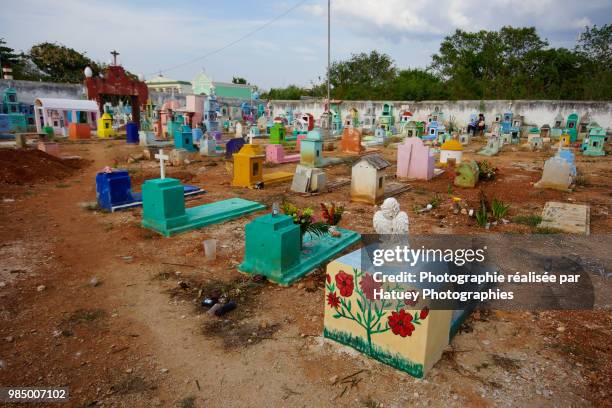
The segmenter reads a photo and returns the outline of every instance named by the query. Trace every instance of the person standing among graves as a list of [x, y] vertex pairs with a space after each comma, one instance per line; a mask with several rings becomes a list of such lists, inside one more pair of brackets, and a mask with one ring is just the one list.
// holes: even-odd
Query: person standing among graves
[[479, 116], [477, 126], [478, 131], [481, 136], [484, 135], [485, 125], [485, 117], [483, 113], [480, 113]]

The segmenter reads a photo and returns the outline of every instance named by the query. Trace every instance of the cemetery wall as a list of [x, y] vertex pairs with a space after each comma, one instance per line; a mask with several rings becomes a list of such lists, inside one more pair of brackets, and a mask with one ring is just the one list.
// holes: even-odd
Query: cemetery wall
[[[74, 84], [16, 80], [12, 80], [0, 79], [0, 94], [10, 87], [16, 89], [18, 101], [27, 104], [33, 104], [35, 99], [43, 97], [50, 98], [73, 99], [86, 99], [84, 84]], [[154, 104], [161, 104], [165, 101], [172, 98], [172, 94], [168, 93], [154, 92], [149, 92], [150, 96]], [[174, 94], [174, 99], [178, 100], [181, 105], [185, 105], [185, 95]]]
[[[484, 101], [487, 122], [491, 120], [496, 113], [503, 113], [511, 107], [513, 113], [523, 115], [525, 124], [541, 126], [546, 123], [552, 126], [555, 116], [559, 113], [566, 117], [575, 111], [581, 116], [587, 113], [604, 128], [612, 128], [612, 101], [570, 101], [548, 100], [490, 100]], [[9, 87], [15, 88], [20, 102], [31, 103], [38, 97], [77, 99], [85, 99], [84, 86], [80, 84], [72, 84], [0, 79], [0, 93]], [[413, 112], [417, 119], [425, 119], [437, 106], [444, 112], [446, 120], [454, 119], [458, 125], [463, 125], [468, 122], [470, 114], [478, 112], [482, 101], [476, 100], [461, 100], [459, 101], [389, 101], [395, 105], [396, 116], [403, 107]], [[270, 100], [276, 112], [282, 112], [290, 105], [295, 111], [312, 113], [317, 119], [323, 112], [323, 99], [309, 99], [300, 101], [290, 100]], [[153, 103], [160, 105], [166, 100], [174, 97], [181, 105], [185, 105], [185, 95], [155, 92], [149, 92]], [[341, 106], [344, 115], [350, 107], [356, 107], [362, 116], [367, 109], [368, 101], [344, 101]], [[372, 102], [377, 116], [381, 113], [383, 101]], [[228, 103], [238, 105], [240, 101], [227, 99]]]
[[[560, 112], [565, 119], [569, 114], [575, 112], [582, 116], [588, 112], [591, 120], [595, 120], [601, 126], [605, 128], [612, 128], [612, 101], [570, 101], [548, 100], [489, 100], [484, 102], [486, 110], [485, 115], [487, 122], [491, 121], [496, 113], [505, 113], [510, 107], [514, 114], [524, 115], [524, 124], [541, 126], [547, 123], [552, 126], [556, 115]], [[382, 110], [382, 106], [384, 102], [392, 103], [395, 107], [395, 115], [399, 115], [400, 108], [405, 107], [413, 113], [417, 119], [425, 120], [428, 114], [437, 107], [441, 109], [445, 116], [445, 120], [454, 119], [458, 125], [463, 126], [469, 121], [470, 114], [479, 112], [481, 100], [461, 100], [459, 101], [380, 101], [372, 102], [377, 118]], [[297, 100], [271, 100], [275, 112], [282, 112], [290, 105], [295, 111], [312, 113], [317, 119], [323, 112], [323, 99]], [[343, 101], [341, 107], [344, 116], [350, 107], [356, 107], [362, 116], [366, 112], [368, 101]]]

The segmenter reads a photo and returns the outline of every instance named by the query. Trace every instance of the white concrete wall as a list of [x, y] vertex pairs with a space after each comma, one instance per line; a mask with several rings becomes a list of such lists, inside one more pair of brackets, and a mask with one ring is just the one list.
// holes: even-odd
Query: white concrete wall
[[[511, 110], [516, 115], [524, 116], [524, 125], [534, 125], [539, 127], [547, 123], [552, 127], [556, 115], [561, 113], [565, 119], [570, 113], [577, 112], [581, 117], [588, 113], [591, 119], [597, 121], [603, 128], [612, 128], [612, 101], [569, 101], [547, 100], [518, 100], [514, 101], [504, 100], [484, 100], [486, 121], [489, 125], [496, 113], [502, 113]], [[443, 111], [446, 121], [453, 119], [458, 126], [466, 126], [472, 113], [479, 113], [480, 100], [463, 100], [461, 101], [391, 101], [394, 106], [394, 113], [397, 119], [404, 107], [413, 112], [415, 120], [425, 120], [430, 113], [437, 107]], [[311, 113], [318, 119], [323, 112], [323, 100], [319, 99], [295, 101], [270, 100], [275, 112], [284, 111], [288, 105], [296, 111]], [[367, 101], [344, 101], [341, 105], [342, 115], [346, 114], [351, 106], [358, 109], [362, 118], [366, 110]], [[377, 118], [380, 114], [384, 101], [373, 101]]]

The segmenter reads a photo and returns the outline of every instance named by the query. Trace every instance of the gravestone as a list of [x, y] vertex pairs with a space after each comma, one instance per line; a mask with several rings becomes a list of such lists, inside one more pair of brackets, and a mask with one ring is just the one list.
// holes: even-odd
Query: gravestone
[[326, 175], [324, 169], [313, 168], [297, 164], [295, 172], [292, 182], [291, 190], [300, 193], [305, 193], [324, 192], [326, 187]]
[[244, 139], [240, 138], [233, 138], [235, 139], [230, 139], [226, 144], [225, 158], [227, 159], [231, 159], [235, 153], [238, 153], [242, 148], [245, 144], [245, 143]]
[[460, 142], [454, 139], [449, 139], [442, 144], [440, 148], [440, 163], [445, 165], [448, 161], [453, 160], [457, 164], [461, 163], [463, 151], [463, 147]]
[[554, 156], [545, 161], [543, 170], [542, 179], [535, 184], [534, 187], [560, 190], [564, 191], [568, 191], [573, 182], [572, 169], [570, 163], [563, 158], [558, 156]]
[[276, 172], [265, 174], [263, 172], [263, 166], [265, 157], [257, 145], [245, 144], [239, 152], [233, 155], [234, 160], [232, 186], [239, 187], [246, 187], [250, 188], [257, 187], [289, 181], [293, 178], [293, 174], [286, 172]]
[[126, 133], [126, 143], [129, 144], [139, 144], [139, 138], [138, 125], [134, 122], [128, 122], [125, 127]]
[[[131, 180], [128, 171], [124, 170], [115, 170], [111, 171], [99, 172], [96, 176], [96, 196], [99, 207], [108, 211], [113, 212], [119, 210], [136, 207], [142, 205], [142, 195], [139, 193], [132, 192], [131, 185]], [[195, 186], [186, 185], [182, 187], [184, 197], [205, 193], [205, 191]], [[160, 171], [164, 174], [163, 170]]]
[[577, 172], [575, 162], [575, 156], [574, 152], [570, 149], [559, 149], [557, 152], [556, 156], [557, 156], [567, 161], [570, 167], [570, 173], [574, 178], [577, 174]]
[[301, 141], [300, 154], [300, 164], [311, 167], [321, 167], [324, 165], [323, 154], [323, 139], [321, 133], [317, 130], [313, 130], [308, 132], [307, 136]]
[[171, 162], [173, 166], [182, 166], [187, 158], [187, 154], [188, 154], [187, 150], [183, 149], [173, 149], [170, 153], [170, 162]]
[[211, 137], [205, 136], [200, 140], [200, 155], [212, 157], [217, 155], [217, 144], [215, 139]]
[[155, 231], [167, 237], [173, 235], [236, 218], [265, 208], [265, 206], [259, 203], [238, 198], [234, 198], [206, 204], [190, 208], [185, 208], [184, 190], [179, 180], [171, 178], [155, 179], [145, 181], [142, 188], [143, 214], [142, 226]]
[[396, 175], [400, 178], [410, 178], [426, 180], [430, 180], [434, 176], [435, 162], [435, 157], [433, 151], [427, 146], [423, 142], [420, 138], [414, 137], [404, 139], [403, 143], [398, 146], [397, 157], [397, 170]]
[[266, 146], [266, 162], [281, 164], [283, 163], [300, 162], [300, 154], [286, 155], [285, 156], [283, 144], [271, 144]]
[[351, 245], [359, 241], [360, 237], [359, 233], [337, 227], [340, 236], [332, 236], [328, 234], [318, 237], [314, 237], [307, 233], [301, 239], [300, 226], [294, 223], [292, 217], [282, 214], [266, 214], [248, 223], [245, 228], [245, 253], [243, 262], [238, 266], [238, 271], [254, 275], [258, 274], [266, 276], [270, 281], [283, 285], [290, 285]]
[[547, 202], [542, 213], [542, 220], [538, 227], [557, 229], [564, 232], [572, 234], [579, 234], [590, 235], [590, 207], [586, 205], [575, 204], [556, 202]]
[[243, 136], [243, 127], [241, 123], [240, 122], [236, 122], [235, 129], [235, 137], [238, 138], [242, 138]]
[[199, 142], [203, 137], [203, 133], [202, 129], [198, 128], [194, 128], [193, 130], [192, 128], [192, 137], [194, 144]]
[[58, 143], [50, 141], [49, 141], [42, 140], [38, 141], [37, 146], [38, 150], [44, 151], [48, 154], [58, 157], [60, 157], [60, 148]]
[[[416, 302], [409, 303], [403, 300], [379, 300], [374, 297], [375, 290], [393, 285], [376, 283], [373, 278], [373, 271], [377, 270], [363, 254], [364, 250], [360, 249], [349, 253], [327, 264], [326, 275], [324, 305], [324, 323], [323, 336], [418, 378], [423, 378], [440, 359], [461, 322], [469, 315], [471, 307], [455, 310], [430, 310], [428, 301], [420, 298]], [[418, 276], [419, 271], [428, 271], [437, 275], [449, 274], [453, 273], [446, 263], [427, 264], [419, 262], [408, 270]], [[418, 284], [402, 284], [401, 289], [420, 293], [425, 285]], [[425, 286], [440, 292], [452, 289], [449, 284], [431, 284]], [[383, 269], [387, 273], [399, 274], [400, 271], [387, 272], [390, 268], [387, 264]]]
[[361, 130], [354, 128], [344, 128], [342, 133], [341, 146], [341, 152], [351, 154], [360, 154], [365, 150], [361, 144]]
[[[83, 123], [70, 123], [68, 126], [68, 137], [70, 140], [74, 140], [91, 139], [91, 129], [89, 124]], [[111, 128], [112, 130], [112, 125]]]
[[286, 131], [285, 126], [281, 123], [276, 122], [270, 129], [270, 134], [269, 143], [272, 144], [285, 144], [286, 142]]
[[191, 128], [187, 125], [183, 125], [175, 131], [174, 136], [174, 144], [177, 149], [183, 149], [189, 152], [196, 152], [197, 150], [193, 142], [193, 134]]
[[477, 152], [477, 154], [485, 156], [493, 156], [498, 154], [501, 148], [501, 139], [498, 137], [493, 135], [488, 139], [487, 144], [483, 149]]
[[479, 169], [478, 164], [473, 160], [469, 160], [471, 161], [461, 163], [456, 169], [456, 176], [454, 180], [454, 185], [457, 186], [467, 188], [474, 188], [479, 178]]

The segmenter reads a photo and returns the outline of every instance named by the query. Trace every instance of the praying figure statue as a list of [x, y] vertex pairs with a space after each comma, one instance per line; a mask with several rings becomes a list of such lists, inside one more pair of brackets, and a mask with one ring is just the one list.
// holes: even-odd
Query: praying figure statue
[[409, 219], [407, 213], [401, 210], [398, 201], [394, 198], [391, 197], [384, 200], [380, 208], [374, 215], [373, 220], [373, 225], [377, 234], [384, 235], [407, 235], [409, 232]]

